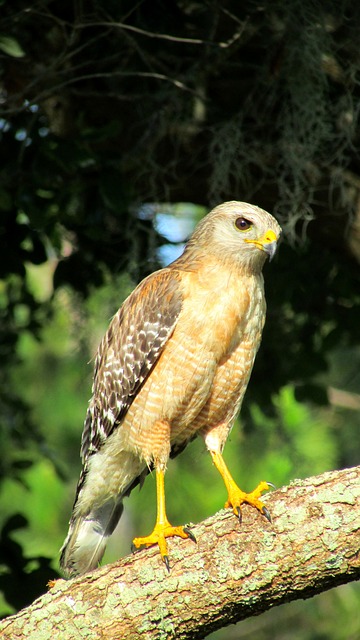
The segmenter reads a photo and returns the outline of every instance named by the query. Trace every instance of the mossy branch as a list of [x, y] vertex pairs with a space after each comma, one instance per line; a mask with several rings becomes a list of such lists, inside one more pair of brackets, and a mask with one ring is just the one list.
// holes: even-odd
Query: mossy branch
[[171, 571], [168, 575], [156, 548], [145, 550], [71, 581], [58, 580], [48, 593], [17, 614], [0, 622], [0, 637], [11, 640], [38, 640], [59, 637], [63, 640], [85, 637], [94, 639], [151, 640], [186, 640], [203, 638], [213, 630], [265, 611], [273, 606], [301, 598], [307, 598], [334, 586], [360, 578], [360, 467], [324, 474], [293, 483], [268, 495], [265, 499], [273, 519], [272, 525], [251, 507], [244, 506], [242, 527], [230, 511], [222, 511], [192, 528], [199, 543], [177, 539], [169, 541]]

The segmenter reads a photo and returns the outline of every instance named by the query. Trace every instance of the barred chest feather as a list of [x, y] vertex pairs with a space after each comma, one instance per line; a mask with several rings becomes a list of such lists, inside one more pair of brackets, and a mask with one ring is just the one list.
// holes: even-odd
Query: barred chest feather
[[[234, 281], [229, 282], [229, 275], [218, 274], [219, 286], [215, 291], [204, 286], [194, 287], [193, 281], [191, 304], [184, 304], [181, 314], [181, 319], [152, 373], [129, 409], [122, 426], [123, 432], [128, 432], [128, 445], [136, 447], [136, 451], [147, 460], [151, 459], [156, 449], [156, 424], [167, 422], [170, 426], [170, 445], [177, 445], [189, 439], [206, 426], [214, 426], [229, 414], [237, 413], [246, 388], [261, 337], [265, 313], [265, 305], [262, 275], [249, 277], [239, 290]], [[191, 298], [184, 295], [185, 301]]]
[[214, 428], [220, 423], [227, 423], [226, 435], [231, 428], [242, 402], [261, 340], [262, 330], [264, 325], [266, 308], [262, 275], [249, 279], [248, 286], [237, 292], [238, 299], [231, 294], [221, 300], [222, 306], [213, 324], [213, 342], [209, 341], [209, 348], [213, 350], [217, 356], [210, 387], [203, 405], [191, 423], [184, 430], [174, 435], [176, 441], [189, 438], [196, 432]]

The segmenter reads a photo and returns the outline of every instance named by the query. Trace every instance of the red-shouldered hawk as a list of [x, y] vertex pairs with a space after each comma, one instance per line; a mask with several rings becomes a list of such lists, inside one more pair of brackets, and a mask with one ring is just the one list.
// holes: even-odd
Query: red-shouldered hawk
[[103, 555], [107, 540], [114, 530], [123, 511], [123, 500], [153, 467], [156, 471], [157, 519], [153, 532], [147, 537], [133, 539], [134, 548], [158, 544], [162, 558], [169, 569], [166, 537], [195, 538], [185, 526], [172, 527], [167, 518], [165, 506], [164, 477], [169, 457], [177, 455], [195, 435], [201, 434], [216, 466], [222, 476], [228, 493], [226, 505], [241, 519], [241, 503], [250, 503], [270, 519], [268, 511], [259, 498], [269, 485], [263, 481], [250, 495], [241, 491], [235, 483], [222, 457], [222, 450], [242, 402], [259, 345], [265, 318], [265, 304], [262, 269], [267, 256], [273, 257], [281, 231], [279, 224], [269, 213], [253, 205], [232, 201], [218, 206], [200, 221], [180, 257], [171, 264], [145, 278], [125, 301], [113, 319], [96, 355], [93, 389], [83, 431], [81, 453], [83, 464], [68, 534], [61, 552], [61, 568], [70, 576], [81, 574], [97, 566]]

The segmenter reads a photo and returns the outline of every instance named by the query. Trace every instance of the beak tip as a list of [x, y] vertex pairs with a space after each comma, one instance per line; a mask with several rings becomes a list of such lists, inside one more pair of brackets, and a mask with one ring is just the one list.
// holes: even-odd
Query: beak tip
[[275, 255], [277, 248], [277, 241], [273, 241], [264, 245], [264, 251], [268, 254], [269, 258], [270, 263], [271, 262]]

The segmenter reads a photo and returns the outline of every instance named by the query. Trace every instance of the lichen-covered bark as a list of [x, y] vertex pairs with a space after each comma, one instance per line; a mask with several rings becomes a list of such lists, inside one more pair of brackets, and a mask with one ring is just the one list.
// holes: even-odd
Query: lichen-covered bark
[[360, 467], [352, 469], [328, 473], [292, 484], [265, 497], [273, 519], [272, 525], [251, 507], [244, 506], [242, 527], [229, 511], [223, 511], [192, 528], [198, 540], [197, 546], [189, 540], [169, 540], [171, 573], [167, 574], [157, 549], [147, 549], [72, 581], [59, 580], [47, 594], [19, 613], [4, 620], [0, 625], [1, 639], [47, 640], [52, 637], [67, 640], [84, 637], [88, 639], [157, 640], [202, 638], [215, 629], [264, 611], [275, 605], [299, 598], [306, 598], [336, 585], [360, 578]]

